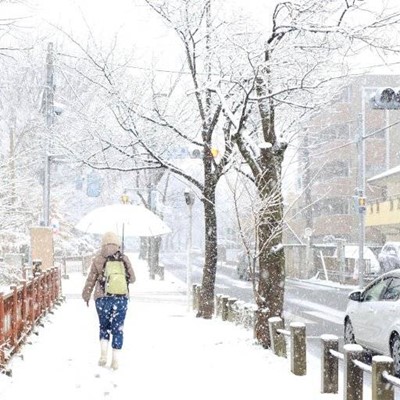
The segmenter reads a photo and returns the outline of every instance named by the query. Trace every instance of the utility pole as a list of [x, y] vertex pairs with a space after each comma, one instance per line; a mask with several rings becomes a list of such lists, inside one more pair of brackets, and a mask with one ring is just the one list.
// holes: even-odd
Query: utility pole
[[46, 62], [46, 84], [43, 98], [44, 104], [43, 111], [45, 116], [47, 132], [45, 138], [44, 172], [43, 199], [43, 222], [44, 226], [49, 226], [50, 204], [50, 151], [51, 129], [54, 122], [54, 67], [53, 60], [54, 62], [53, 43], [49, 42], [48, 44]]
[[305, 133], [303, 145], [303, 159], [304, 177], [303, 186], [305, 193], [305, 208], [304, 212], [305, 218], [305, 228], [306, 248], [306, 266], [305, 277], [308, 278], [314, 276], [313, 265], [312, 243], [313, 225], [313, 212], [312, 203], [311, 172], [311, 168], [309, 142], [309, 132], [306, 131]]
[[187, 311], [189, 312], [191, 308], [191, 300], [192, 278], [192, 266], [191, 262], [192, 242], [192, 208], [195, 200], [195, 196], [193, 192], [187, 187], [184, 192], [185, 201], [188, 207], [189, 215], [188, 231], [187, 246]]
[[365, 137], [365, 105], [364, 88], [362, 88], [362, 112], [359, 117], [358, 130], [358, 138], [357, 142], [358, 152], [358, 169], [359, 179], [357, 191], [358, 203], [359, 225], [359, 243], [358, 266], [358, 282], [359, 288], [364, 288], [364, 274], [365, 270], [364, 263], [365, 230], [366, 205], [365, 202], [365, 145], [364, 141]]

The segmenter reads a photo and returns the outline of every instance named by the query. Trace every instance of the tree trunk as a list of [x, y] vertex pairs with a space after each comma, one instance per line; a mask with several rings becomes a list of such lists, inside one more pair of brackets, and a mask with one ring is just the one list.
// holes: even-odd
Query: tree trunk
[[[282, 317], [284, 296], [285, 272], [285, 259], [282, 244], [283, 205], [281, 187], [281, 170], [284, 152], [286, 147], [281, 145], [277, 140], [275, 130], [275, 109], [271, 93], [270, 72], [268, 68], [265, 76], [258, 76], [256, 90], [260, 99], [258, 105], [262, 125], [263, 139], [273, 145], [271, 149], [261, 151], [260, 163], [261, 171], [253, 170], [259, 195], [263, 204], [258, 217], [258, 241], [260, 254], [259, 263], [260, 273], [256, 301], [258, 307], [254, 331], [256, 339], [265, 349], [270, 347], [270, 338], [268, 324], [268, 319], [273, 316]], [[265, 61], [269, 62], [270, 56], [268, 48], [265, 54]]]
[[[284, 257], [283, 248], [276, 252], [272, 252], [269, 246], [262, 249], [259, 260], [260, 276], [258, 288], [256, 319], [254, 330], [255, 337], [260, 344], [266, 348], [270, 348], [270, 339], [268, 323], [269, 318], [275, 316], [282, 317], [284, 294], [284, 285], [285, 281], [284, 266]], [[259, 234], [259, 242], [261, 246], [265, 242], [265, 238], [270, 238], [270, 231], [266, 226], [262, 225], [258, 228]], [[281, 242], [282, 234], [279, 234], [274, 241], [276, 245]]]
[[216, 182], [206, 182], [204, 193], [204, 210], [206, 218], [205, 219], [205, 262], [203, 270], [203, 274], [199, 310], [197, 316], [207, 319], [211, 319], [214, 312], [214, 297], [217, 260], [217, 223], [215, 205], [215, 194]]

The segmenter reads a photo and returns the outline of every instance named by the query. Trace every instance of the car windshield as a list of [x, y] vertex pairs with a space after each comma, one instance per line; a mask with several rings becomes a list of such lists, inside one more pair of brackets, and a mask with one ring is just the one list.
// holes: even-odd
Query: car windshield
[[390, 301], [395, 301], [399, 299], [400, 297], [400, 278], [398, 277], [393, 277], [388, 285], [386, 290], [382, 295], [381, 300]]
[[377, 281], [374, 285], [364, 291], [363, 296], [363, 300], [366, 301], [377, 301], [380, 299], [383, 292], [389, 285], [391, 281], [391, 278], [388, 278]]

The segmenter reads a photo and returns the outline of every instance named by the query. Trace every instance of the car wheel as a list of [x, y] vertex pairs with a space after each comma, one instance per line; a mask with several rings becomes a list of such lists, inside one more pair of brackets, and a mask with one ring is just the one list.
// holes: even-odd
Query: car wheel
[[396, 335], [393, 335], [390, 342], [391, 356], [393, 360], [394, 366], [394, 371], [396, 376], [399, 377], [400, 375], [400, 337], [398, 334], [394, 334]]
[[347, 344], [355, 344], [356, 342], [353, 327], [351, 323], [350, 319], [346, 319], [344, 329], [344, 343]]

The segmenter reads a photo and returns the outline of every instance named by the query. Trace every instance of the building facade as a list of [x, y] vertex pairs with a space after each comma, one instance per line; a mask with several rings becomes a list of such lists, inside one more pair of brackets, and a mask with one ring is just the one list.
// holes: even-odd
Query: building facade
[[[297, 174], [297, 186], [294, 192], [288, 196], [286, 218], [290, 231], [286, 236], [286, 241], [293, 243], [293, 237], [297, 236], [304, 245], [309, 241], [313, 244], [334, 243], [338, 238], [348, 244], [358, 244], [359, 238], [358, 189], [362, 187], [360, 176], [361, 158], [362, 154], [357, 143], [361, 132], [363, 138], [365, 166], [364, 170], [365, 180], [365, 193], [368, 204], [371, 200], [384, 199], [387, 194], [387, 187], [372, 178], [400, 164], [400, 124], [396, 126], [395, 121], [400, 119], [400, 110], [377, 110], [371, 108], [370, 99], [379, 87], [395, 87], [399, 76], [389, 75], [367, 75], [353, 79], [338, 98], [337, 102], [325, 109], [308, 123], [299, 152]], [[365, 244], [380, 247], [386, 240], [387, 230], [382, 229], [378, 223], [372, 223], [368, 216], [365, 232]], [[384, 128], [392, 124], [391, 128]]]

